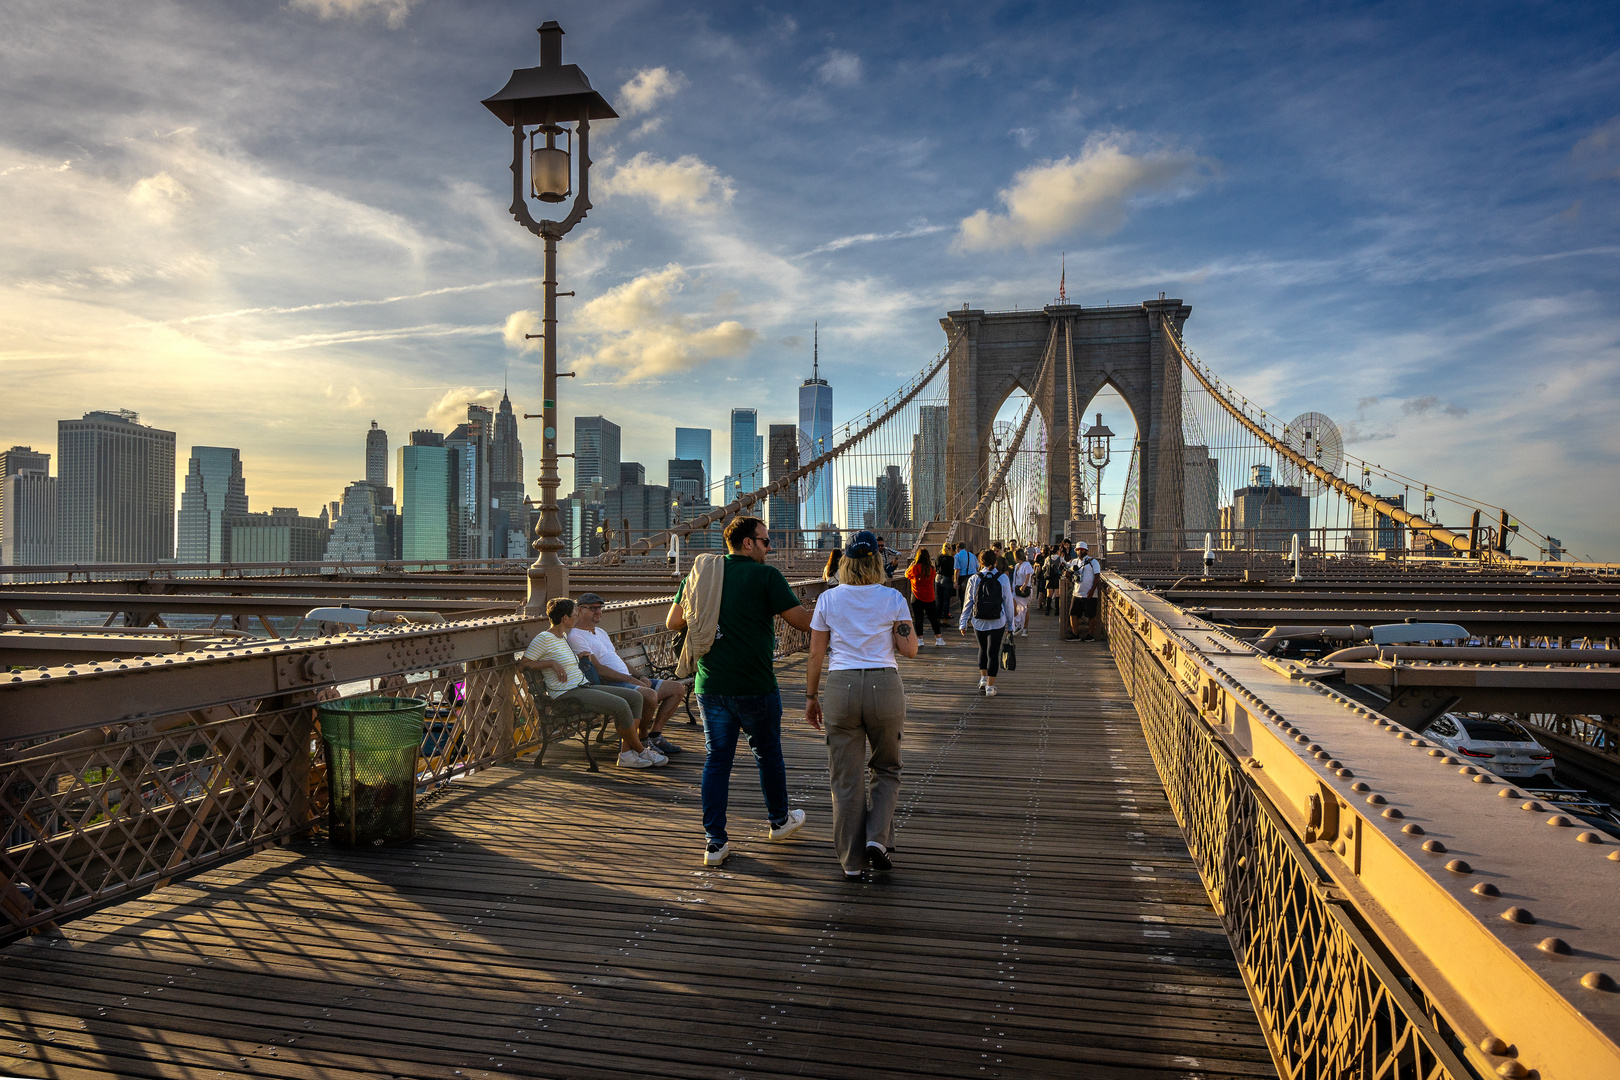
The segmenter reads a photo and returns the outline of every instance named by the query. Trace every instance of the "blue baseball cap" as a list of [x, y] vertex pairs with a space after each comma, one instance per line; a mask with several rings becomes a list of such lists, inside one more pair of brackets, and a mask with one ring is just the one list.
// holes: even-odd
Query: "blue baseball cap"
[[878, 549], [878, 538], [872, 531], [863, 529], [856, 533], [843, 552], [846, 557], [862, 557], [871, 555], [876, 553]]

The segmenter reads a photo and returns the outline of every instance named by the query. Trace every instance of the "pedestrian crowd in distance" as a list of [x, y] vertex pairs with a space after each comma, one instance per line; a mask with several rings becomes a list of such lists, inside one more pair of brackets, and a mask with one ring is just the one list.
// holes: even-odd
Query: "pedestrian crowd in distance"
[[634, 769], [662, 767], [683, 750], [664, 735], [664, 725], [692, 693], [703, 721], [706, 754], [701, 778], [704, 866], [721, 866], [731, 855], [728, 815], [730, 778], [739, 741], [745, 741], [754, 761], [766, 809], [765, 837], [784, 841], [805, 826], [806, 811], [790, 806], [781, 741], [782, 699], [775, 671], [775, 619], [809, 635], [804, 722], [826, 739], [831, 789], [833, 849], [845, 877], [855, 882], [895, 866], [894, 818], [900, 792], [906, 696], [897, 658], [916, 658], [929, 626], [935, 649], [948, 647], [944, 630], [958, 601], [957, 632], [976, 639], [979, 693], [997, 697], [997, 677], [1016, 668], [1015, 637], [1028, 637], [1031, 608], [1060, 619], [1063, 640], [1097, 640], [1102, 566], [1085, 543], [995, 543], [975, 553], [965, 543], [947, 543], [936, 553], [919, 547], [904, 570], [905, 593], [895, 580], [901, 559], [871, 530], [858, 530], [846, 547], [831, 551], [822, 577], [828, 586], [810, 608], [803, 605], [779, 569], [767, 564], [772, 538], [761, 519], [739, 515], [725, 527], [726, 555], [700, 554], [678, 590], [664, 625], [680, 635], [678, 678], [644, 678], [633, 675], [599, 625], [605, 603], [595, 592], [547, 602], [550, 627], [534, 636], [518, 665], [541, 674], [549, 697], [572, 701], [613, 720], [620, 738], [619, 767]]

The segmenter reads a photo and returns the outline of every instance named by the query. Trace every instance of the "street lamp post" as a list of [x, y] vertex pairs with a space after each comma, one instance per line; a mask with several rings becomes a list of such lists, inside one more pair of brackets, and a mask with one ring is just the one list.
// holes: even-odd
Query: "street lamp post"
[[[562, 29], [556, 21], [547, 21], [538, 30], [541, 39], [539, 67], [514, 70], [505, 88], [481, 103], [511, 128], [513, 137], [513, 200], [509, 210], [519, 224], [544, 240], [543, 369], [543, 446], [540, 477], [541, 501], [536, 543], [537, 559], [529, 568], [525, 613], [542, 614], [548, 597], [568, 595], [568, 572], [558, 556], [563, 546], [558, 504], [556, 300], [557, 296], [556, 243], [584, 218], [591, 207], [588, 195], [590, 121], [614, 118], [618, 115], [576, 66], [562, 64]], [[563, 203], [573, 194], [573, 205], [562, 220], [534, 219], [527, 204], [530, 197], [544, 203]], [[578, 139], [577, 168], [570, 167], [574, 140]], [[529, 184], [524, 186], [525, 158], [528, 162]], [[577, 193], [570, 174], [577, 173]]]
[[1097, 412], [1095, 425], [1087, 430], [1084, 435], [1087, 452], [1087, 463], [1094, 469], [1096, 476], [1092, 511], [1100, 527], [1103, 522], [1101, 503], [1101, 473], [1111, 460], [1111, 445], [1109, 441], [1115, 434], [1103, 424], [1101, 414]]

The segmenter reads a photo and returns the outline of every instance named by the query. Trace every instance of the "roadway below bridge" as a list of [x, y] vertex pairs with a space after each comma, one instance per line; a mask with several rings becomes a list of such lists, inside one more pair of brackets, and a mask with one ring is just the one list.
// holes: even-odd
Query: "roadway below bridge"
[[690, 749], [661, 770], [588, 772], [578, 743], [553, 745], [542, 768], [498, 766], [459, 782], [418, 816], [419, 839], [397, 848], [349, 852], [312, 839], [264, 851], [0, 949], [1, 1073], [19, 1076], [220, 1077], [564, 1076], [597, 1077], [1273, 1077], [1276, 1072], [1225, 935], [1166, 800], [1134, 710], [1104, 644], [1058, 643], [1054, 621], [1038, 617], [996, 699], [976, 694], [975, 646], [957, 636], [904, 665], [909, 701], [895, 871], [847, 884], [831, 851], [827, 766], [821, 737], [802, 724], [803, 656], [781, 664], [790, 795], [810, 821], [791, 841], [766, 843], [755, 771], [741, 754], [732, 782], [733, 859], [717, 870], [702, 867], [699, 780], [703, 756], [699, 729], [678, 725], [670, 734]]

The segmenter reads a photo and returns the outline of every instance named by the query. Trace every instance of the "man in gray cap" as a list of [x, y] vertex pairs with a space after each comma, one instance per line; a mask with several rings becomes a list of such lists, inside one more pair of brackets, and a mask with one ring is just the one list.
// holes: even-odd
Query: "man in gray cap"
[[665, 722], [684, 701], [687, 691], [686, 683], [674, 679], [650, 680], [633, 675], [616, 650], [609, 635], [599, 627], [605, 601], [598, 593], [586, 592], [577, 599], [578, 614], [575, 627], [568, 635], [569, 644], [576, 654], [590, 656], [604, 684], [625, 686], [640, 691], [643, 702], [639, 731], [641, 740], [667, 756], [682, 753], [684, 749], [663, 736]]

